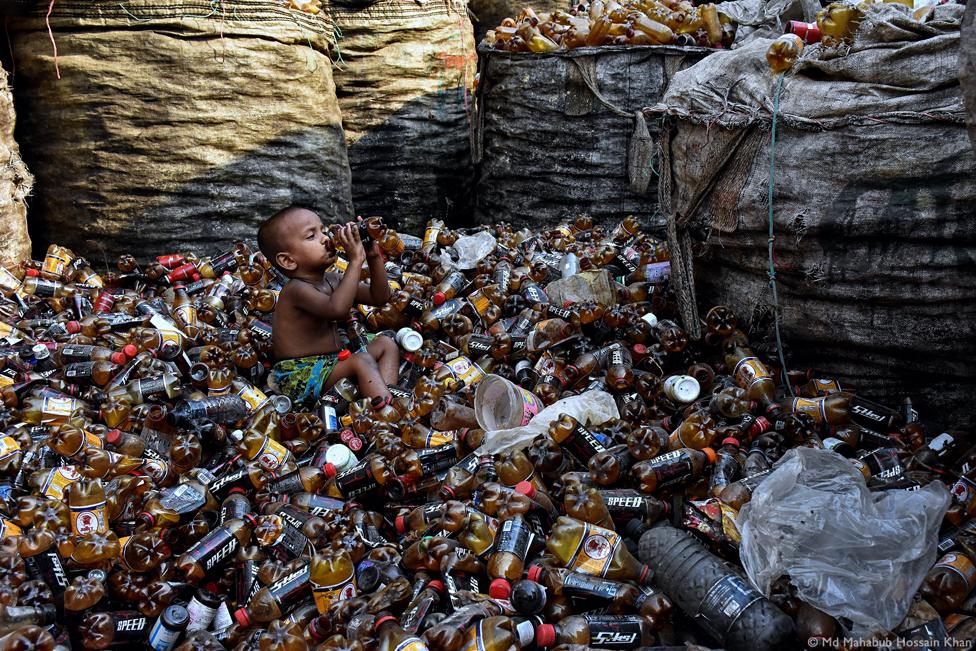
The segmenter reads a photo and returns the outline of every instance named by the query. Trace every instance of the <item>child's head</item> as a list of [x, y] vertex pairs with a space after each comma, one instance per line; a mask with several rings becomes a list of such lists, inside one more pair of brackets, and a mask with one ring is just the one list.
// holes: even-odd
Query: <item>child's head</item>
[[257, 235], [258, 245], [262, 253], [287, 276], [291, 277], [304, 272], [314, 272], [323, 271], [335, 262], [336, 258], [334, 247], [318, 215], [311, 210], [292, 206], [278, 212], [260, 224]]

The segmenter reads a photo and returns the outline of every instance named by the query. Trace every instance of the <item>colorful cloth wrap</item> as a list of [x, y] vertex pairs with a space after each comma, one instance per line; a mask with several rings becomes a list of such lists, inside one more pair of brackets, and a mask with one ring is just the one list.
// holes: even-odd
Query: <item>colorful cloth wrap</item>
[[[323, 386], [339, 361], [339, 351], [324, 354], [295, 358], [284, 359], [276, 363], [272, 369], [274, 380], [280, 390], [291, 399], [294, 405], [311, 407], [323, 393]], [[367, 341], [372, 341], [376, 336], [371, 333], [367, 335]]]

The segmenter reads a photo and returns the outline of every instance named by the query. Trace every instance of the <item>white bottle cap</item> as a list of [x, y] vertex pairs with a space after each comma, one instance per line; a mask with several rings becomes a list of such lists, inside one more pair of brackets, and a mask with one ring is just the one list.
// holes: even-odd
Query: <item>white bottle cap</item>
[[408, 327], [403, 327], [396, 334], [395, 339], [402, 348], [408, 352], [414, 352], [420, 349], [423, 344], [423, 337], [420, 333], [413, 329]]
[[646, 321], [652, 328], [657, 326], [658, 322], [657, 316], [650, 311], [642, 316], [642, 320]]
[[336, 468], [337, 474], [356, 464], [358, 461], [352, 451], [346, 446], [342, 444], [334, 444], [329, 447], [326, 452], [326, 463], [331, 463]]
[[689, 403], [695, 400], [699, 397], [701, 388], [699, 383], [694, 377], [686, 375], [677, 375], [669, 377], [665, 382], [664, 392], [670, 399], [683, 403]]

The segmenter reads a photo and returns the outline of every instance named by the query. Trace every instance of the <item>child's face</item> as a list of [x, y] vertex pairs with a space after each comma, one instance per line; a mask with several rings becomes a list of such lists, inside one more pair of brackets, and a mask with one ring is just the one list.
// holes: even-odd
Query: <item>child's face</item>
[[289, 219], [286, 225], [287, 251], [279, 255], [279, 264], [290, 271], [298, 271], [324, 269], [332, 265], [336, 259], [334, 247], [331, 240], [326, 233], [320, 218], [311, 211], [304, 210]]

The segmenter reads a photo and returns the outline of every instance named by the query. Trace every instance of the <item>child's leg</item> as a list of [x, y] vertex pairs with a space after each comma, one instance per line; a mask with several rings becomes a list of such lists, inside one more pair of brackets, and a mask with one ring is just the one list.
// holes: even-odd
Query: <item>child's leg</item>
[[387, 398], [391, 395], [376, 362], [370, 355], [363, 353], [358, 353], [343, 361], [338, 362], [329, 377], [323, 385], [323, 391], [330, 389], [338, 380], [347, 377], [356, 382], [362, 395], [368, 398], [380, 397]]
[[367, 351], [371, 357], [376, 361], [380, 374], [387, 385], [395, 385], [398, 379], [400, 359], [399, 352], [399, 348], [395, 341], [385, 336], [379, 336], [367, 345]]

